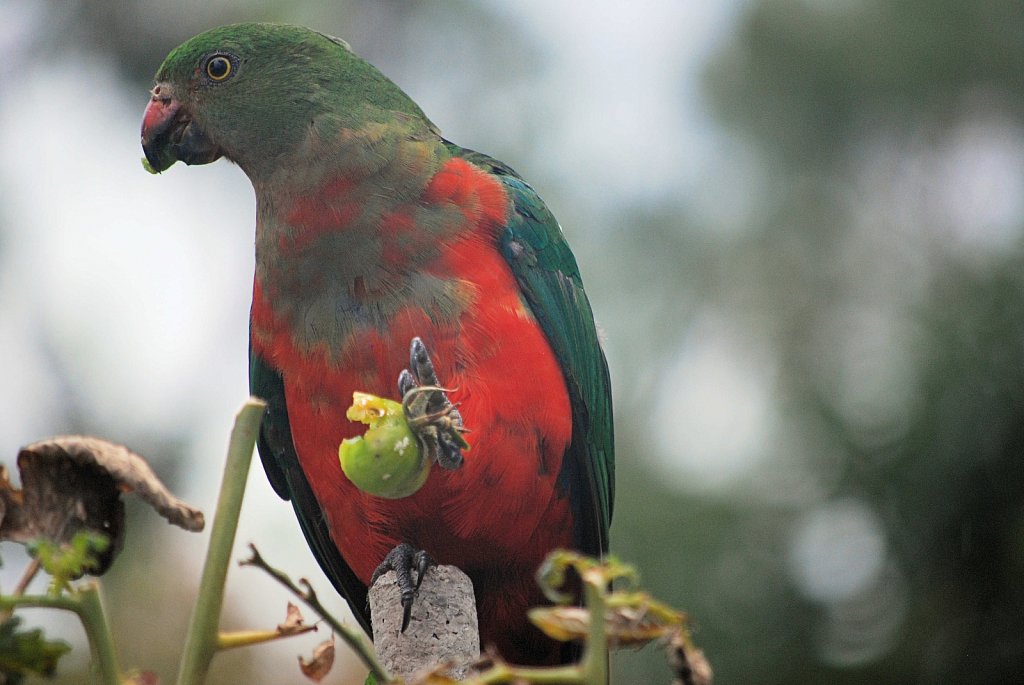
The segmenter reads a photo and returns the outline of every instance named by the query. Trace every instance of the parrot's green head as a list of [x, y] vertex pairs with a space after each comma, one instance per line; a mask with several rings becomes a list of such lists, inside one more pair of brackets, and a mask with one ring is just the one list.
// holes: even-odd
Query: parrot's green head
[[397, 115], [430, 124], [416, 104], [381, 73], [353, 53], [345, 42], [302, 27], [270, 24], [237, 24], [212, 29], [196, 36], [172, 51], [159, 69], [142, 125], [142, 144], [150, 170], [161, 173], [179, 160], [189, 164], [206, 164], [223, 156], [239, 164], [251, 177], [287, 161], [288, 156], [300, 154], [312, 131], [324, 136], [359, 127], [373, 121], [385, 122]]

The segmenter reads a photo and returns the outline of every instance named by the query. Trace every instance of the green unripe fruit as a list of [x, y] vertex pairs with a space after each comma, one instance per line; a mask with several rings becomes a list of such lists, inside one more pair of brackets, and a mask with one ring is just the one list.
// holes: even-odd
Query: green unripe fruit
[[373, 495], [390, 499], [407, 497], [420, 489], [426, 481], [430, 470], [430, 460], [423, 458], [417, 438], [408, 426], [401, 403], [356, 391], [353, 395], [353, 403], [346, 413], [347, 419], [368, 424], [369, 428], [364, 435], [343, 440], [339, 448], [339, 456], [343, 472], [360, 490]]

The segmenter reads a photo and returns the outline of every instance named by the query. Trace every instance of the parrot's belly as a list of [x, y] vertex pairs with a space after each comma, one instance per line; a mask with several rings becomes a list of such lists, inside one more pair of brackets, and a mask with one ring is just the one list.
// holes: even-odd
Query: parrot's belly
[[[374, 570], [394, 546], [403, 541], [428, 552], [437, 563], [456, 565], [470, 576], [476, 593], [482, 644], [494, 645], [512, 662], [556, 663], [564, 659], [561, 646], [544, 638], [527, 620], [527, 609], [545, 602], [534, 579], [536, 570], [549, 550], [573, 547], [573, 523], [568, 496], [557, 484], [563, 454], [571, 436], [571, 414], [562, 374], [537, 325], [523, 320], [505, 322], [497, 339], [484, 327], [457, 336], [430, 328], [425, 316], [420, 318], [421, 327], [398, 326], [400, 332], [365, 348], [375, 363], [350, 370], [310, 369], [313, 377], [292, 383], [287, 369], [284, 373], [288, 411], [296, 450], [340, 553], [359, 578], [368, 585]], [[373, 496], [356, 488], [342, 473], [338, 457], [339, 442], [364, 428], [344, 419], [354, 389], [393, 396], [399, 371], [408, 365], [407, 344], [413, 332], [422, 336], [434, 360], [440, 380], [454, 391], [448, 394], [463, 415], [471, 446], [460, 469], [447, 471], [434, 464], [425, 485], [413, 495], [396, 501]]]
[[460, 406], [471, 446], [460, 469], [448, 472], [435, 464], [424, 487], [407, 498], [392, 500], [372, 496], [357, 489], [341, 472], [337, 450], [342, 439], [361, 433], [363, 426], [346, 421], [344, 414], [356, 390], [394, 397], [397, 375], [407, 364], [408, 336], [402, 334], [367, 349], [386, 358], [352, 371], [320, 369], [313, 383], [290, 383], [287, 369], [284, 374], [289, 415], [296, 451], [344, 558], [365, 583], [390, 548], [403, 541], [428, 551], [440, 563], [452, 563], [467, 571], [509, 565], [528, 565], [530, 575], [550, 548], [571, 545], [572, 528], [567, 497], [556, 485], [562, 457], [571, 435], [571, 414], [562, 376], [536, 326], [524, 324], [505, 327], [506, 341], [465, 339], [430, 330], [418, 330], [432, 354], [442, 383], [454, 389], [448, 396]]

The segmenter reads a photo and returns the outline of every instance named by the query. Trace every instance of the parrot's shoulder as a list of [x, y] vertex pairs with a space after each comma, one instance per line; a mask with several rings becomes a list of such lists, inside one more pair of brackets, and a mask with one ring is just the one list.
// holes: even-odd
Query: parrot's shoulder
[[579, 269], [574, 255], [565, 239], [557, 220], [535, 189], [509, 165], [488, 155], [444, 141], [450, 153], [467, 161], [496, 178], [502, 185], [509, 198], [512, 210], [501, 238], [503, 251], [510, 262], [554, 272], [573, 281], [578, 287], [582, 288]]

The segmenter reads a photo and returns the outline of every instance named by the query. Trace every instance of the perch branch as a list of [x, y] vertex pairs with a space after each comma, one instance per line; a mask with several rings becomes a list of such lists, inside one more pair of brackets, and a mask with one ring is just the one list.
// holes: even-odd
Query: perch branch
[[427, 570], [411, 608], [411, 616], [408, 627], [403, 631], [404, 608], [400, 602], [401, 592], [392, 570], [381, 576], [369, 591], [369, 598], [375, 647], [379, 658], [391, 673], [409, 680], [416, 673], [445, 664], [450, 676], [457, 680], [465, 679], [470, 664], [478, 660], [480, 654], [479, 631], [473, 586], [468, 576], [455, 566], [431, 566]]

